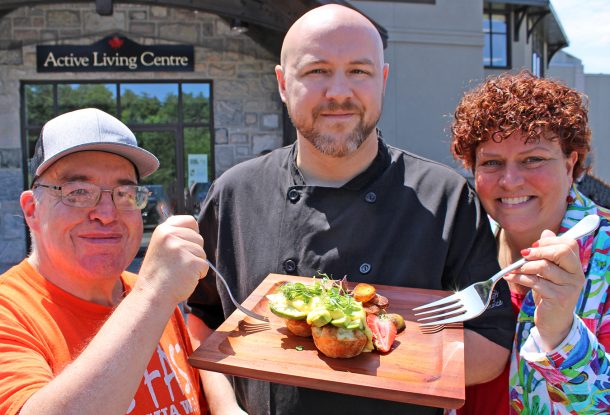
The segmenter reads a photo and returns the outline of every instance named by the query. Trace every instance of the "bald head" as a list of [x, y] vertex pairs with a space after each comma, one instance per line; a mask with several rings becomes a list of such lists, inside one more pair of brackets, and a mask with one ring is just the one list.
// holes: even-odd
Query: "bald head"
[[368, 37], [377, 50], [380, 64], [383, 64], [383, 43], [378, 31], [371, 21], [358, 12], [350, 8], [335, 4], [329, 4], [314, 9], [306, 13], [293, 24], [288, 31], [283, 41], [281, 53], [281, 65], [285, 66], [295, 55], [298, 56], [298, 51], [299, 45], [307, 44], [309, 42], [318, 42], [330, 34], [337, 31], [344, 30], [356, 31]]
[[[284, 40], [281, 57], [281, 64], [275, 67], [280, 96], [297, 131], [297, 140], [301, 144], [299, 155], [310, 142], [314, 157], [344, 158], [356, 154], [365, 154], [365, 158], [377, 153], [377, 138], [375, 128], [380, 116], [389, 67], [384, 62], [382, 40], [374, 25], [361, 14], [347, 7], [336, 5], [325, 5], [310, 11], [300, 18], [289, 30]], [[366, 147], [366, 151], [359, 152], [362, 147]]]

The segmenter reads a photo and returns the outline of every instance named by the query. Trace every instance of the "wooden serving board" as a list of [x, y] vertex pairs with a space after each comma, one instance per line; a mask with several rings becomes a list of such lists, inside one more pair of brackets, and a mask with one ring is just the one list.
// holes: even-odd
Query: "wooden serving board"
[[312, 339], [294, 336], [286, 328], [283, 320], [269, 311], [266, 295], [274, 292], [279, 285], [289, 281], [312, 282], [312, 278], [275, 274], [269, 274], [259, 286], [243, 303], [245, 307], [269, 317], [269, 323], [256, 320], [237, 310], [190, 356], [190, 363], [197, 368], [238, 376], [334, 392], [443, 408], [457, 408], [463, 405], [465, 397], [464, 354], [464, 338], [462, 324], [430, 334], [421, 333], [411, 308], [451, 294], [450, 292], [377, 285], [377, 292], [389, 298], [388, 312], [395, 312], [404, 316], [407, 328], [397, 336], [393, 349], [388, 354], [364, 353], [352, 359], [331, 359], [317, 351]]

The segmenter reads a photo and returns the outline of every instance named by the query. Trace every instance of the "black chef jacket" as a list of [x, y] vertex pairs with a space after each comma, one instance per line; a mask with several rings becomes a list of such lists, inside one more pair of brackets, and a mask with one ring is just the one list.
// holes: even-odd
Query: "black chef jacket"
[[[487, 218], [474, 192], [463, 177], [448, 167], [387, 145], [380, 138], [378, 154], [369, 168], [340, 188], [307, 186], [296, 166], [296, 145], [278, 149], [267, 155], [236, 165], [216, 180], [203, 204], [199, 222], [206, 253], [224, 275], [237, 298], [241, 303], [270, 272], [313, 277], [319, 270], [337, 279], [347, 275], [348, 281], [432, 289], [456, 290], [488, 278], [499, 270], [496, 258], [496, 247]], [[435, 414], [443, 412], [434, 409], [306, 389], [239, 378], [234, 378], [237, 400], [250, 415], [347, 414]], [[480, 317], [465, 323], [466, 327], [509, 349], [512, 345], [515, 324], [507, 284], [502, 280], [496, 288], [498, 294], [489, 310]], [[235, 310], [222, 286], [218, 288], [212, 274], [201, 281], [189, 301], [193, 313], [214, 329]]]

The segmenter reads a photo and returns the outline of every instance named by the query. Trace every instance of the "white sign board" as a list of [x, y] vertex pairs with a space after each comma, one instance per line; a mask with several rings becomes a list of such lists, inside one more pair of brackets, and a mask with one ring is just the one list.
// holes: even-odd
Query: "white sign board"
[[209, 181], [208, 174], [208, 154], [188, 154], [188, 188], [190, 188], [193, 183], [206, 183]]

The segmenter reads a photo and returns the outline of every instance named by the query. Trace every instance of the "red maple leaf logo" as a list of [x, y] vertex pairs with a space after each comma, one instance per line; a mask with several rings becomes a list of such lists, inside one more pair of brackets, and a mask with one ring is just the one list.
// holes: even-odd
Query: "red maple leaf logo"
[[108, 43], [111, 48], [116, 49], [120, 48], [123, 45], [124, 41], [125, 40], [123, 40], [117, 36], [113, 36], [112, 38], [108, 40]]

